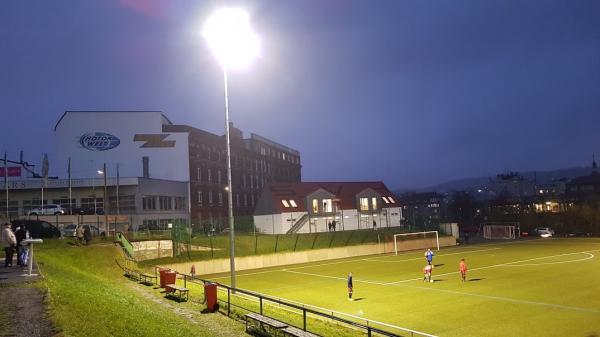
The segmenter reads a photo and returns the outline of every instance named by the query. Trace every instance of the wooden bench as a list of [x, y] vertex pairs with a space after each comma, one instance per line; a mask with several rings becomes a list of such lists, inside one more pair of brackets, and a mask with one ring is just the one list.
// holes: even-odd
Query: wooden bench
[[284, 336], [303, 337], [319, 337], [321, 336], [312, 333], [292, 326], [288, 326], [288, 327], [283, 329], [282, 331], [284, 335]]
[[176, 298], [180, 301], [186, 300], [186, 302], [189, 298], [189, 289], [182, 287], [180, 287], [175, 284], [168, 284], [166, 285], [165, 286], [166, 296], [170, 295]]
[[246, 332], [249, 333], [249, 321], [254, 321], [258, 323], [258, 329], [264, 331], [266, 330], [265, 325], [278, 330], [289, 327], [286, 323], [255, 313], [249, 313], [245, 315], [246, 327]]
[[142, 284], [151, 285], [157, 284], [157, 279], [159, 278], [155, 275], [150, 274], [146, 273], [139, 273], [139, 277], [140, 281]]

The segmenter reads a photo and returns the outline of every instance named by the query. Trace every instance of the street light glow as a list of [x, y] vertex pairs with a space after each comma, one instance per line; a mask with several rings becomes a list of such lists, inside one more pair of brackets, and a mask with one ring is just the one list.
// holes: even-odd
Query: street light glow
[[100, 175], [104, 174], [105, 173], [101, 170], [99, 170], [96, 172]]
[[216, 58], [225, 70], [245, 68], [258, 56], [260, 47], [259, 38], [250, 25], [250, 21], [249, 14], [241, 8], [226, 7], [218, 10], [213, 13], [204, 24], [202, 34], [207, 41], [209, 47]]

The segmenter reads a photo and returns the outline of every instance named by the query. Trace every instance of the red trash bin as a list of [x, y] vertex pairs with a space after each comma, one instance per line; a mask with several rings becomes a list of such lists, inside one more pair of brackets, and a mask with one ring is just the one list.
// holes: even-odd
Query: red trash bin
[[164, 279], [165, 285], [171, 284], [175, 284], [176, 282], [176, 280], [177, 272], [169, 270], [165, 272], [164, 273]]
[[213, 283], [205, 283], [204, 286], [204, 291], [205, 299], [207, 306], [207, 312], [212, 312], [216, 311], [217, 297], [217, 284]]
[[167, 268], [159, 268], [160, 283], [160, 287], [163, 288], [165, 288], [165, 285], [170, 283], [166, 282], [165, 275], [165, 274], [171, 270]]

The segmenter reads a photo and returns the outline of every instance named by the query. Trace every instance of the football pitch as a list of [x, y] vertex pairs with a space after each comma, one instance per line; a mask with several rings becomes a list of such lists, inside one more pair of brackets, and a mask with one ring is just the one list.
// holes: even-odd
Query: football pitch
[[[338, 313], [354, 320], [366, 319], [387, 324], [386, 330], [400, 334], [392, 325], [440, 336], [600, 336], [600, 238], [552, 238], [512, 241], [444, 248], [434, 254], [433, 283], [424, 283], [422, 270], [426, 263], [422, 251], [403, 252], [396, 255], [375, 255], [258, 270], [237, 272], [237, 287], [282, 299], [306, 304]], [[354, 302], [347, 299], [346, 277], [350, 271], [354, 277]], [[465, 259], [469, 269], [466, 283], [461, 281], [457, 268], [461, 258]], [[229, 276], [220, 274], [204, 277], [228, 285]]]

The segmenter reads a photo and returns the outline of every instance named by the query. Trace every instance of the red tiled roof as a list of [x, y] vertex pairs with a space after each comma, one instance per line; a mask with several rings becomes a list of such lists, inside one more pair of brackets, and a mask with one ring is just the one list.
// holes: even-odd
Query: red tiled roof
[[[305, 203], [307, 196], [321, 189], [325, 190], [335, 195], [339, 202], [341, 209], [356, 209], [356, 195], [369, 188], [380, 194], [383, 197], [392, 197], [395, 202], [387, 205], [383, 200], [380, 200], [382, 207], [400, 207], [397, 197], [380, 181], [375, 182], [310, 182], [288, 183], [272, 183], [266, 186], [261, 198], [271, 196], [272, 202], [278, 209], [280, 213], [285, 212], [299, 212], [308, 210]], [[294, 200], [298, 207], [284, 207], [281, 200]]]

